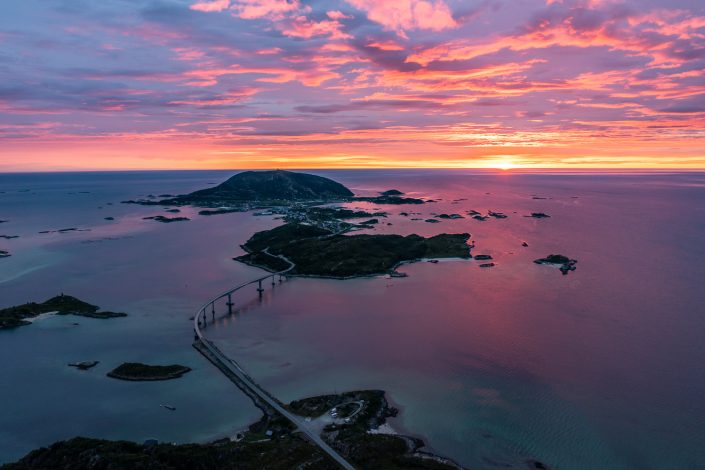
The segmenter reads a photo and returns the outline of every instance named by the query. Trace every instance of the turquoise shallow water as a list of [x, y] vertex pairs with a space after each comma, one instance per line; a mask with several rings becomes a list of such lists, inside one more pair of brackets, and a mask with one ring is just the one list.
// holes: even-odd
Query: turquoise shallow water
[[[249, 306], [239, 314], [208, 328], [207, 333], [263, 384], [285, 401], [320, 393], [366, 387], [386, 389], [403, 411], [392, 426], [424, 437], [433, 449], [475, 469], [521, 464], [534, 457], [556, 468], [702, 468], [705, 464], [705, 342], [705, 293], [700, 289], [705, 269], [705, 178], [702, 174], [598, 175], [496, 174], [485, 172], [356, 171], [327, 173], [363, 194], [395, 187], [410, 193], [441, 199], [432, 205], [382, 207], [392, 214], [374, 232], [409, 233], [471, 232], [478, 253], [491, 253], [497, 266], [481, 270], [473, 260], [405, 265], [409, 278], [397, 279], [374, 278], [347, 281], [296, 279], [279, 286], [259, 303], [246, 293], [238, 302]], [[17, 406], [0, 410], [0, 455], [7, 461], [34, 447], [77, 434], [138, 439], [203, 440], [231, 433], [257, 417], [257, 412], [241, 394], [191, 349], [189, 315], [207, 298], [260, 272], [230, 261], [250, 233], [279, 223], [270, 217], [235, 214], [166, 225], [140, 219], [161, 212], [156, 208], [104, 204], [140, 195], [183, 192], [223, 179], [228, 173], [175, 172], [108, 175], [0, 176], [0, 220], [0, 233], [20, 234], [23, 238], [2, 242], [15, 256], [0, 261], [0, 300], [8, 305], [65, 291], [105, 307], [130, 312], [130, 318], [106, 321], [51, 317], [32, 326], [0, 334], [2, 384], [0, 398]], [[125, 383], [104, 378], [106, 370], [124, 360], [185, 363], [195, 370], [179, 381], [155, 384]], [[510, 218], [480, 222], [466, 219], [430, 224], [397, 215], [402, 211], [462, 213], [469, 209], [504, 211]], [[531, 260], [557, 251], [578, 259], [578, 271], [562, 277], [557, 269], [533, 264]], [[99, 367], [83, 373], [64, 366], [66, 361], [100, 359]], [[33, 232], [73, 226], [91, 227], [91, 232], [41, 236]], [[538, 220], [522, 217], [535, 210], [550, 213], [551, 219]], [[160, 408], [160, 402], [178, 406], [173, 414]], [[119, 219], [111, 225], [101, 219], [109, 214]]]

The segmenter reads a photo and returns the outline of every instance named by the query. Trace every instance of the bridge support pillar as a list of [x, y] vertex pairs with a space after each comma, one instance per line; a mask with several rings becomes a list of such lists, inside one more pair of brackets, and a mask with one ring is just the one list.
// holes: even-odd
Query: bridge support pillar
[[264, 290], [262, 286], [262, 280], [259, 280], [258, 282], [258, 286], [257, 290], [259, 294], [260, 299], [261, 298]]
[[228, 301], [226, 305], [228, 306], [228, 315], [232, 315], [232, 309], [233, 305], [232, 298], [231, 294], [228, 294]]
[[211, 309], [212, 319], [214, 322], [215, 311], [214, 302], [211, 303]]

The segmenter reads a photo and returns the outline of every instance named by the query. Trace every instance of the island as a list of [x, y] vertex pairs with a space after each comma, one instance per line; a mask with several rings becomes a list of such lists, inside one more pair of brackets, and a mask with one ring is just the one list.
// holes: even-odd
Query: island
[[243, 212], [243, 209], [239, 208], [220, 208], [218, 209], [207, 209], [199, 211], [199, 215], [206, 216], [220, 215], [225, 214], [237, 212]]
[[534, 260], [534, 263], [539, 264], [555, 265], [559, 265], [560, 270], [563, 275], [567, 275], [570, 271], [575, 271], [576, 269], [577, 260], [571, 259], [566, 256], [558, 254], [551, 254], [546, 257]]
[[470, 248], [467, 244], [471, 234], [442, 234], [427, 238], [417, 235], [343, 235], [323, 228], [304, 224], [288, 223], [272, 229], [255, 233], [242, 247], [248, 254], [235, 258], [239, 261], [275, 272], [290, 268], [289, 274], [320, 277], [345, 278], [395, 273], [396, 268], [403, 263], [426, 258], [470, 258]]
[[58, 315], [74, 315], [102, 319], [114, 318], [128, 316], [124, 313], [107, 311], [100, 311], [99, 307], [80, 300], [72, 296], [61, 294], [41, 303], [32, 302], [17, 306], [0, 309], [0, 329], [7, 329], [31, 324], [30, 319], [42, 314], [51, 313], [55, 313]]
[[[187, 444], [177, 445], [150, 440], [140, 443], [124, 441], [113, 441], [78, 437], [32, 451], [17, 462], [6, 465], [5, 470], [25, 470], [37, 468], [93, 468], [100, 461], [100, 468], [155, 468], [176, 469], [211, 468], [215, 469], [248, 468], [286, 469], [301, 468], [336, 470], [341, 468], [316, 446], [307, 440], [287, 421], [277, 413], [270, 415], [266, 414], [245, 431], [232, 438], [226, 438], [207, 444]], [[462, 468], [453, 461], [422, 450], [425, 443], [420, 439], [384, 431], [387, 418], [397, 415], [397, 410], [389, 405], [382, 390], [365, 390], [334, 395], [324, 395], [291, 402], [286, 408], [299, 416], [307, 425], [321, 429], [321, 437], [357, 469], [410, 469], [448, 470]]]
[[188, 367], [179, 365], [168, 365], [164, 366], [158, 365], [148, 365], [140, 363], [124, 363], [106, 374], [109, 377], [122, 380], [131, 381], [150, 381], [169, 380], [179, 378], [192, 370]]
[[122, 201], [126, 204], [177, 206], [189, 205], [207, 208], [198, 213], [207, 216], [282, 206], [290, 208], [300, 204], [311, 205], [335, 202], [349, 202], [356, 201], [391, 205], [414, 204], [423, 204], [430, 201], [416, 198], [404, 197], [402, 192], [394, 189], [382, 192], [379, 196], [367, 197], [354, 197], [353, 192], [342, 184], [328, 178], [311, 174], [281, 170], [247, 171], [236, 174], [221, 184], [184, 195], [174, 196], [167, 199], [157, 199], [151, 194], [145, 199]]
[[408, 197], [404, 197], [393, 195], [384, 195], [370, 197], [356, 197], [352, 199], [355, 201], [368, 202], [376, 204], [398, 205], [407, 204], [424, 204], [428, 201], [421, 199]]
[[83, 362], [79, 362], [69, 363], [68, 366], [78, 368], [76, 369], [83, 370], [87, 370], [99, 364], [99, 361], [81, 361]]
[[342, 200], [352, 197], [354, 193], [341, 184], [325, 177], [304, 173], [280, 170], [270, 171], [247, 171], [236, 174], [223, 183], [216, 186], [160, 202], [169, 204], [182, 205], [189, 204], [193, 205], [220, 206], [226, 206], [234, 202], [238, 203], [254, 201], [272, 203], [276, 202]]
[[6, 258], [11, 256], [11, 255], [8, 251], [4, 250], [0, 250], [0, 258]]
[[171, 218], [160, 215], [156, 216], [143, 217], [143, 220], [152, 220], [163, 223], [170, 223], [184, 221], [189, 221], [190, 219], [186, 217], [173, 217]]

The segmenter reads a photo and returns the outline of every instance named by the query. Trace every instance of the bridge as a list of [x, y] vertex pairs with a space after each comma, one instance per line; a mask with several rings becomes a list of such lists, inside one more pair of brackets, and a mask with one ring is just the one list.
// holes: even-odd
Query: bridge
[[194, 347], [225, 374], [233, 382], [267, 415], [278, 413], [290, 422], [299, 431], [343, 468], [347, 470], [354, 470], [353, 466], [321, 438], [317, 432], [307, 428], [300, 418], [288, 411], [280, 401], [253, 380], [237, 362], [229, 358], [204, 336], [203, 329], [207, 327], [209, 312], [211, 317], [211, 321], [215, 322], [217, 302], [225, 301], [228, 316], [233, 315], [233, 293], [256, 284], [258, 293], [261, 300], [266, 285], [270, 282], [272, 287], [286, 279], [286, 274], [294, 268], [294, 264], [284, 257], [280, 257], [290, 264], [289, 268], [242, 284], [212, 299], [202, 306], [194, 317]]

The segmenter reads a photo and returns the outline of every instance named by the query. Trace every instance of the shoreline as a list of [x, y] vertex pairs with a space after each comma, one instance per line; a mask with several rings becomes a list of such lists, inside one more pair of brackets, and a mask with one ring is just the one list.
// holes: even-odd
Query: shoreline
[[[397, 269], [405, 265], [409, 265], [424, 262], [429, 262], [435, 260], [441, 262], [461, 262], [470, 261], [474, 258], [450, 257], [445, 258], [418, 258], [411, 260], [407, 260], [397, 263], [390, 271], [372, 274], [366, 274], [347, 276], [334, 276], [288, 273], [283, 275], [288, 277], [299, 278], [340, 280], [371, 279], [387, 276], [398, 277], [407, 277], [398, 275]], [[245, 265], [261, 269], [271, 274], [277, 274], [278, 272], [269, 269], [265, 266], [249, 262], [243, 259], [237, 257], [232, 259]]]

